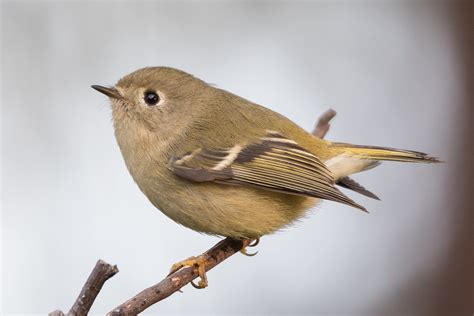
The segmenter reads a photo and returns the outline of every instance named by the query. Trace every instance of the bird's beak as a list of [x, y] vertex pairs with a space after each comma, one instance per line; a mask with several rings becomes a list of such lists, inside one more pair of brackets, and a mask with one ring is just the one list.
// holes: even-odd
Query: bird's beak
[[112, 87], [105, 87], [98, 85], [92, 85], [91, 87], [96, 90], [102, 93], [111, 98], [120, 99], [124, 98], [122, 96], [116, 88]]

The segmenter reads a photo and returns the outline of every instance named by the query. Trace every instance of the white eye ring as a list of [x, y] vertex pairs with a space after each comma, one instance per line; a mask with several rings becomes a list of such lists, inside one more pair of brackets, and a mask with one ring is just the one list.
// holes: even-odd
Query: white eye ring
[[158, 91], [152, 89], [143, 90], [143, 91], [141, 99], [142, 103], [147, 107], [153, 107], [158, 106], [164, 103], [165, 102], [165, 98], [164, 98], [162, 93]]

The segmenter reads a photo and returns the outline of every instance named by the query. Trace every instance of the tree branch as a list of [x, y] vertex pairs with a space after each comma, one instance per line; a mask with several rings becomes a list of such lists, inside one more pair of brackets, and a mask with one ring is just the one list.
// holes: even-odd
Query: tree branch
[[315, 127], [312, 132], [313, 135], [322, 139], [324, 138], [330, 127], [330, 126], [329, 122], [335, 117], [336, 113], [333, 109], [329, 109], [321, 115]]
[[[119, 272], [117, 266], [113, 266], [101, 260], [98, 260], [94, 268], [90, 274], [80, 293], [78, 297], [69, 311], [67, 315], [70, 316], [78, 316], [87, 315], [93, 303], [100, 291], [105, 282], [114, 275]], [[63, 312], [59, 310], [50, 313], [49, 316], [64, 316]]]
[[[188, 267], [177, 271], [167, 277], [160, 282], [146, 289], [117, 307], [107, 314], [109, 316], [136, 315], [152, 305], [166, 298], [193, 280], [198, 277], [197, 267]], [[220, 242], [210, 249], [201, 255], [205, 258], [205, 270], [208, 271], [243, 248], [249, 246], [250, 240], [236, 240], [228, 237]]]

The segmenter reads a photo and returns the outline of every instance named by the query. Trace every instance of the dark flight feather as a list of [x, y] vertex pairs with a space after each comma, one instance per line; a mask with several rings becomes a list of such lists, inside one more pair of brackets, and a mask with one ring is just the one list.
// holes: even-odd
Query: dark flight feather
[[353, 179], [349, 177], [346, 177], [339, 179], [336, 184], [347, 189], [354, 191], [368, 197], [378, 200], [380, 200], [380, 198], [376, 195], [370, 191], [365, 188]]

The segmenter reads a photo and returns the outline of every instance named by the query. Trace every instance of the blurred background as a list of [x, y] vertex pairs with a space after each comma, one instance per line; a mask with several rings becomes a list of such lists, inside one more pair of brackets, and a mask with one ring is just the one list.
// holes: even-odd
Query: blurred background
[[385, 164], [374, 170], [354, 177], [382, 198], [381, 202], [347, 193], [372, 213], [366, 214], [341, 204], [325, 202], [293, 228], [261, 239], [257, 257], [234, 256], [208, 274], [210, 286], [201, 291], [188, 287], [149, 309], [145, 314], [286, 315], [472, 315], [472, 196], [473, 192], [472, 109], [473, 6], [467, 3], [389, 2], [228, 2], [224, 1], [166, 2], [109, 1], [87, 2], [3, 1], [1, 7], [2, 46], [1, 51], [1, 106], [2, 314], [44, 314], [56, 309], [68, 310], [98, 258], [119, 266], [120, 273], [107, 282], [90, 312], [101, 315], [165, 276], [172, 263], [202, 252], [217, 242], [218, 238], [199, 234], [172, 222], [149, 203], [128, 174], [114, 137], [108, 99], [90, 88], [91, 84], [111, 85], [124, 75], [144, 66], [165, 65], [182, 69], [202, 79], [286, 115], [309, 131], [321, 113], [331, 107], [339, 112], [327, 137], [331, 140], [420, 150], [438, 156], [447, 163], [436, 165]]

